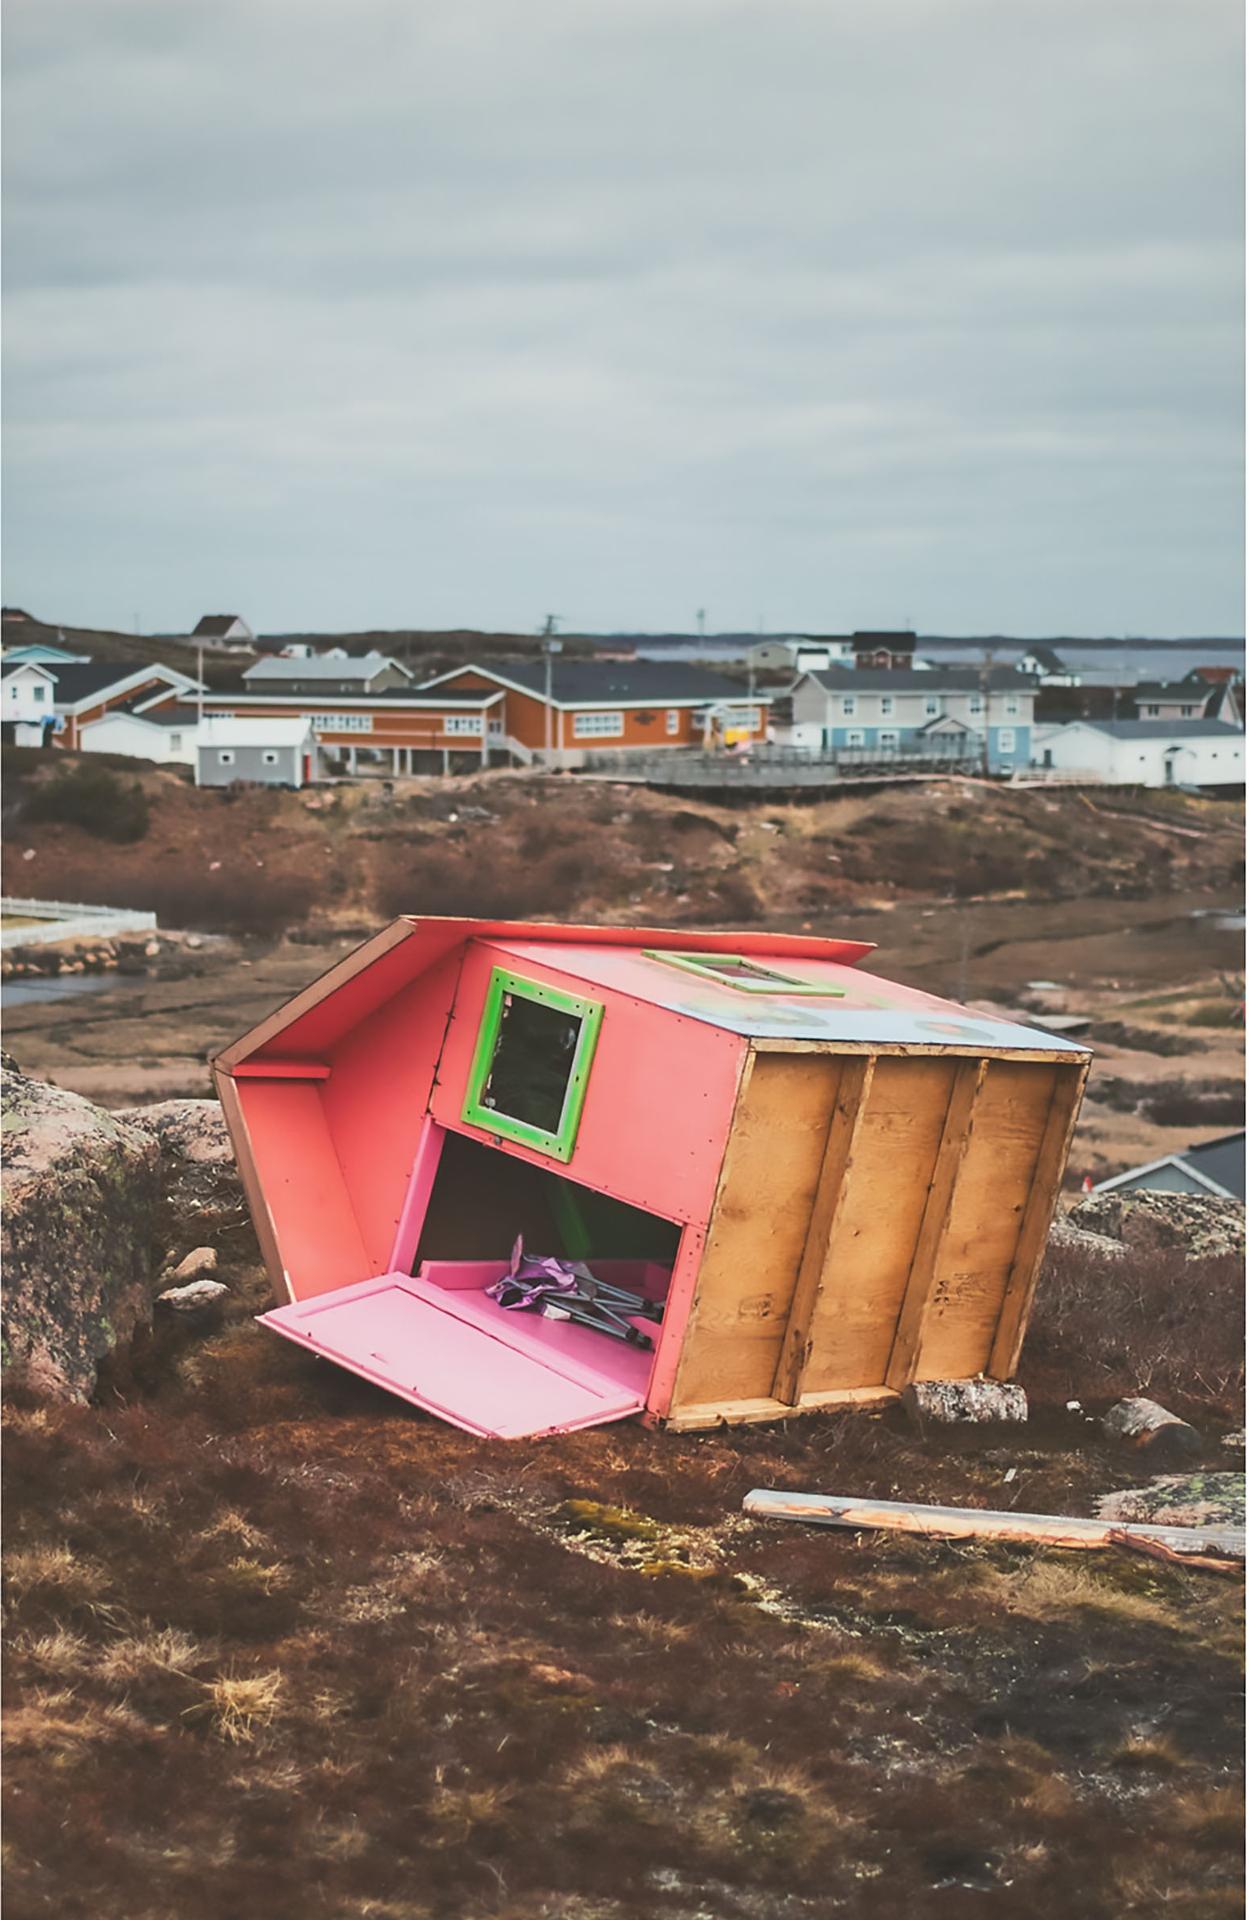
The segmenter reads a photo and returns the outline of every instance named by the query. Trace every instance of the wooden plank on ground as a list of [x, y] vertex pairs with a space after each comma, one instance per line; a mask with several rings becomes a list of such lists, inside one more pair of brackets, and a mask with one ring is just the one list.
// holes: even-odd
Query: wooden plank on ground
[[942, 1244], [948, 1229], [957, 1181], [974, 1131], [975, 1111], [988, 1069], [987, 1059], [962, 1062], [954, 1077], [933, 1172], [885, 1378], [886, 1384], [899, 1391], [914, 1377], [915, 1365], [922, 1345]]
[[769, 1397], [797, 1276], [842, 1064], [837, 1056], [756, 1056], [739, 1098], [686, 1331], [671, 1406], [718, 1404]]
[[1018, 1242], [1007, 1280], [987, 1370], [994, 1378], [1009, 1379], [1017, 1368], [1046, 1243], [1080, 1108], [1090, 1064], [1086, 1061], [1075, 1068], [1056, 1071], [1051, 1101], [1021, 1224]]
[[743, 1500], [743, 1510], [756, 1516], [848, 1528], [904, 1532], [938, 1539], [990, 1539], [1087, 1550], [1118, 1544], [1166, 1549], [1167, 1554], [1203, 1566], [1208, 1556], [1244, 1563], [1246, 1538], [1244, 1528], [1184, 1527], [1004, 1511], [941, 1507], [874, 1499], [755, 1488]]
[[805, 1396], [795, 1407], [769, 1395], [731, 1402], [682, 1405], [660, 1422], [667, 1429], [681, 1431], [779, 1421], [810, 1412], [847, 1410], [868, 1411], [897, 1403], [898, 1396], [886, 1387], [837, 1390]]
[[791, 1404], [798, 1400], [803, 1372], [810, 1352], [812, 1319], [824, 1284], [827, 1257], [839, 1210], [844, 1208], [857, 1140], [867, 1113], [874, 1069], [871, 1055], [847, 1061], [841, 1071], [797, 1279], [773, 1386], [774, 1397]]

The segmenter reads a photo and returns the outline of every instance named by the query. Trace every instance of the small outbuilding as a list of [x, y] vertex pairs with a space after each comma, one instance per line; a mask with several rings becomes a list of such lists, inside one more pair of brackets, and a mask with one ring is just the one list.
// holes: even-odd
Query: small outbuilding
[[309, 717], [294, 718], [237, 719], [212, 717], [203, 719], [195, 735], [196, 784], [200, 786], [227, 786], [242, 782], [297, 788], [315, 781], [317, 772], [317, 738]]
[[[913, 1379], [1013, 1374], [1089, 1064], [1085, 1047], [865, 973], [865, 943], [784, 935], [707, 933], [401, 917], [221, 1054], [215, 1076], [279, 1306], [263, 1318], [274, 1331], [470, 1431], [509, 1438], [639, 1416], [680, 1429], [773, 1419], [811, 1410], [890, 1401]], [[500, 1305], [488, 1290], [507, 1273], [518, 1238], [528, 1252], [583, 1262], [597, 1279], [630, 1288], [648, 1303], [630, 1338]]]

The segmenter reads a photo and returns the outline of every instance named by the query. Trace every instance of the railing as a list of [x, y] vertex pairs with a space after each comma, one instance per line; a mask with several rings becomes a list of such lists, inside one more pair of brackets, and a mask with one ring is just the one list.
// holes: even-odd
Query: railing
[[35, 924], [0, 926], [0, 948], [45, 944], [73, 938], [105, 937], [126, 932], [151, 932], [157, 928], [157, 915], [153, 912], [76, 903], [7, 897], [0, 898], [0, 920], [17, 919]]

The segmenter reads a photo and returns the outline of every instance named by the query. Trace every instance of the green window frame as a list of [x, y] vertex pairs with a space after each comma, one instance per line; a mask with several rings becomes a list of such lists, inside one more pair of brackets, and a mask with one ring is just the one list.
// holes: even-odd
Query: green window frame
[[[645, 957], [693, 974], [735, 991], [756, 994], [837, 998], [845, 997], [845, 988], [803, 981], [783, 973], [748, 956], [731, 953], [687, 952], [643, 949]], [[744, 969], [735, 978], [725, 969], [733, 967]]]
[[[514, 1140], [563, 1163], [569, 1161], [573, 1154], [604, 1009], [602, 1003], [568, 993], [495, 966], [491, 973], [481, 1016], [461, 1115], [462, 1121], [484, 1129], [501, 1138]], [[579, 1020], [580, 1030], [574, 1051], [557, 1130], [549, 1131], [501, 1112], [486, 1101], [494, 1058], [510, 999], [528, 1000]]]

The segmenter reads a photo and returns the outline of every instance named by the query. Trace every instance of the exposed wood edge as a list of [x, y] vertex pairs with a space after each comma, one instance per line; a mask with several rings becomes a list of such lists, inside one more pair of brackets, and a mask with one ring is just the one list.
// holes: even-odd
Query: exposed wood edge
[[825, 1283], [826, 1264], [839, 1215], [844, 1209], [854, 1155], [870, 1098], [875, 1062], [870, 1054], [846, 1062], [837, 1081], [808, 1229], [773, 1383], [773, 1395], [784, 1403], [795, 1404], [800, 1397], [802, 1380], [810, 1357], [812, 1321]]
[[757, 1051], [771, 1053], [807, 1053], [840, 1055], [927, 1056], [978, 1059], [987, 1055], [1005, 1062], [1043, 1062], [1049, 1064], [1088, 1064], [1092, 1057], [1090, 1050], [1070, 1048], [1059, 1050], [1013, 1047], [994, 1048], [988, 1040], [962, 1045], [892, 1041], [812, 1040], [761, 1037], [754, 1042]]
[[257, 1171], [252, 1146], [237, 1087], [232, 1077], [218, 1066], [213, 1067], [214, 1082], [230, 1136], [244, 1191], [264, 1262], [277, 1301], [294, 1300], [294, 1295], [280, 1255], [276, 1230]]
[[890, 1389], [878, 1387], [834, 1389], [806, 1395], [799, 1404], [794, 1405], [769, 1397], [753, 1398], [732, 1402], [693, 1404], [676, 1408], [658, 1423], [669, 1431], [683, 1431], [784, 1420], [820, 1411], [832, 1411], [840, 1408], [869, 1410], [895, 1403], [899, 1396]]
[[1072, 1087], [1070, 1075], [1056, 1071], [1054, 1089], [999, 1314], [986, 1371], [994, 1378], [1011, 1379], [1017, 1368], [1038, 1281], [1047, 1238], [1081, 1105], [1089, 1068], [1088, 1062], [1076, 1070], [1076, 1086]]
[[935, 1539], [991, 1539], [1088, 1550], [1119, 1544], [1163, 1549], [1187, 1564], [1201, 1564], [1200, 1556], [1208, 1554], [1244, 1561], [1246, 1531], [1242, 1528], [1192, 1528], [1117, 1522], [1080, 1517], [942, 1507], [845, 1496], [797, 1493], [783, 1490], [754, 1489], [743, 1499], [743, 1511], [765, 1517], [849, 1528], [904, 1532]]
[[259, 1061], [245, 1060], [234, 1067], [232, 1076], [236, 1079], [279, 1079], [322, 1081], [330, 1079], [331, 1069], [329, 1065], [321, 1062], [293, 1060], [266, 1059]]
[[931, 1307], [941, 1251], [949, 1225], [957, 1183], [974, 1130], [976, 1108], [989, 1067], [987, 1057], [959, 1066], [954, 1075], [926, 1200], [885, 1376], [888, 1385], [900, 1391], [913, 1377]]
[[[666, 1417], [679, 1396], [680, 1380], [688, 1349], [688, 1341], [698, 1308], [702, 1260], [722, 1201], [736, 1124], [752, 1078], [757, 1049], [748, 1040], [743, 1042], [737, 1065], [737, 1079], [723, 1151], [707, 1219], [701, 1223], [688, 1223], [698, 1227], [697, 1264], [689, 1289], [688, 1304], [679, 1324], [676, 1315], [666, 1312], [648, 1393], [647, 1407], [650, 1412]], [[684, 1232], [677, 1261], [685, 1250]], [[679, 1268], [674, 1266], [674, 1282]]]
[[275, 1037], [394, 947], [411, 937], [414, 930], [411, 920], [400, 918], [359, 946], [221, 1052], [214, 1061], [215, 1067], [231, 1073], [241, 1062]]

